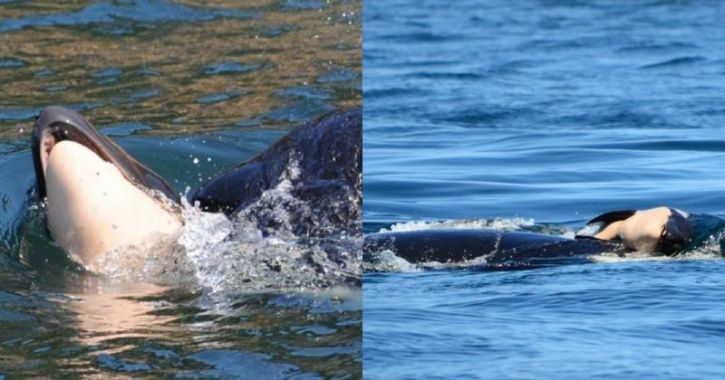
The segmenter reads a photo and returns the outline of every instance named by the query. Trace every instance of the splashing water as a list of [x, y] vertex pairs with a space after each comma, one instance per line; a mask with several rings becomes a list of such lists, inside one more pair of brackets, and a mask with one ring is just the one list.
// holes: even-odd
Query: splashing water
[[533, 226], [535, 223], [533, 219], [515, 218], [496, 218], [494, 219], [476, 219], [454, 220], [432, 221], [412, 221], [393, 224], [387, 229], [383, 228], [378, 232], [399, 232], [414, 231], [434, 229], [450, 229], [452, 228], [467, 229], [490, 228], [500, 230], [518, 230], [524, 227]]
[[303, 202], [292, 195], [293, 182], [300, 177], [300, 170], [299, 166], [300, 154], [297, 150], [293, 150], [285, 169], [280, 175], [280, 181], [276, 186], [263, 192], [258, 200], [237, 214], [236, 219], [247, 233], [254, 232], [259, 228], [264, 235], [285, 239], [289, 239], [293, 233], [293, 223], [290, 210], [294, 209], [300, 215], [310, 215], [311, 211]]
[[[234, 290], [258, 291], [263, 290], [304, 290], [343, 284], [358, 284], [361, 276], [361, 237], [342, 235], [315, 239], [297, 236], [293, 233], [295, 212], [315, 213], [309, 206], [292, 195], [290, 179], [294, 179], [297, 165], [291, 165], [282, 175], [288, 177], [274, 188], [267, 191], [254, 203], [239, 212], [233, 221], [221, 214], [202, 212], [197, 205], [191, 205], [182, 197], [181, 215], [184, 223], [181, 230], [176, 236], [155, 236], [143, 245], [122, 247], [107, 254], [92, 270], [112, 278], [143, 281], [159, 282], [170, 285], [200, 286], [212, 293]], [[260, 215], [263, 210], [266, 218], [274, 218], [277, 228], [260, 227]]]

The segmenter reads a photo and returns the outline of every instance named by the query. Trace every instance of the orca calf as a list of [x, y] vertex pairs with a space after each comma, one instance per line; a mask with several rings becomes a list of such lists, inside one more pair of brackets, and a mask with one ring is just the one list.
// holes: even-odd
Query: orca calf
[[181, 219], [177, 211], [179, 198], [171, 186], [158, 175], [137, 161], [107, 137], [101, 134], [85, 119], [73, 111], [58, 107], [50, 107], [41, 112], [35, 123], [31, 141], [31, 146], [36, 178], [37, 195], [46, 201], [46, 223], [51, 236], [59, 246], [85, 265], [94, 265], [102, 255], [122, 245], [137, 245], [154, 235], [174, 234], [181, 226]]
[[668, 255], [681, 252], [691, 240], [694, 232], [692, 222], [689, 215], [683, 211], [666, 207], [658, 207], [646, 210], [621, 210], [605, 213], [589, 221], [587, 225], [602, 223], [600, 230], [593, 236], [597, 239], [622, 241], [627, 248], [635, 251], [655, 253]]
[[[136, 160], [111, 140], [100, 133], [78, 113], [61, 107], [49, 107], [42, 111], [36, 120], [31, 139], [31, 147], [36, 179], [36, 191], [39, 198], [46, 201], [47, 227], [52, 238], [65, 250], [85, 265], [94, 265], [105, 253], [125, 245], [134, 245], [161, 235], [176, 234], [182, 225], [179, 196], [163, 178]], [[264, 207], [278, 206], [258, 202], [266, 191], [282, 186], [293, 198], [283, 207], [294, 224], [292, 232], [301, 236], [323, 237], [338, 234], [360, 235], [362, 131], [362, 117], [360, 107], [327, 115], [298, 127], [268, 149], [250, 160], [215, 177], [197, 191], [192, 200], [200, 203], [203, 210], [211, 212], [222, 211], [231, 217], [248, 207], [257, 205], [251, 212], [259, 214], [257, 221], [260, 228], [267, 231], [276, 227], [274, 217], [265, 212]]]

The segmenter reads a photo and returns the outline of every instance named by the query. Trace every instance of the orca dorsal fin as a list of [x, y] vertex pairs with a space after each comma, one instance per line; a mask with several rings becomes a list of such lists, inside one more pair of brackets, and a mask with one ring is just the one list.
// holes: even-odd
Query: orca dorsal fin
[[604, 226], [608, 225], [617, 221], [621, 221], [627, 219], [635, 214], [638, 210], [617, 210], [602, 214], [588, 221], [586, 224], [589, 225], [597, 223], [604, 223]]

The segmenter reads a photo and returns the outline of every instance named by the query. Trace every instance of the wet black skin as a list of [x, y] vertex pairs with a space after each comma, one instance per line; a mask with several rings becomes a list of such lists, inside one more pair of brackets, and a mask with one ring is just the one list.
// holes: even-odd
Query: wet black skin
[[665, 255], [672, 255], [684, 251], [693, 239], [694, 231], [693, 224], [687, 219], [674, 210], [671, 210], [672, 215], [669, 217], [658, 242], [657, 251]]
[[[244, 209], [251, 212], [263, 231], [274, 229], [278, 223], [267, 208], [281, 206], [288, 212], [294, 233], [298, 236], [320, 237], [342, 233], [359, 235], [360, 231], [362, 144], [362, 113], [359, 107], [346, 111], [336, 112], [301, 125], [262, 153], [236, 167], [217, 175], [195, 193], [191, 201], [198, 201], [203, 210], [213, 212], [222, 211], [231, 217]], [[49, 107], [42, 111], [35, 122], [31, 144], [36, 176], [37, 192], [41, 199], [46, 196], [45, 178], [40, 155], [60, 141], [69, 140], [87, 147], [104, 160], [115, 165], [125, 178], [139, 187], [157, 190], [175, 203], [179, 203], [179, 196], [163, 178], [137, 161], [111, 140], [97, 131], [87, 120], [74, 111], [60, 107]], [[291, 194], [295, 199], [284, 205], [262, 203], [252, 208], [264, 192], [278, 185], [293, 158], [299, 161], [299, 176], [292, 180]]]
[[388, 249], [397, 256], [413, 263], [423, 263], [430, 262], [455, 263], [486, 256], [486, 266], [490, 268], [507, 268], [530, 267], [568, 262], [605, 252], [624, 253], [627, 249], [619, 242], [580, 237], [575, 239], [529, 232], [483, 229], [435, 229], [416, 231], [370, 234], [365, 237], [363, 248], [364, 257], [367, 261], [374, 260], [375, 254]]
[[[483, 228], [481, 229], [435, 229], [415, 231], [370, 234], [365, 237], [363, 248], [366, 261], [376, 261], [376, 255], [383, 251], [388, 250], [411, 263], [426, 263], [430, 262], [451, 263], [464, 262], [485, 256], [485, 268], [500, 269], [542, 266], [546, 265], [581, 262], [589, 256], [607, 252], [622, 255], [631, 251], [619, 240], [601, 240], [586, 236], [578, 236], [574, 239], [558, 236], [516, 231], [503, 231]], [[672, 209], [672, 215], [668, 218], [654, 254], [675, 255], [704, 240], [702, 236], [696, 237], [696, 224], [702, 224], [701, 231], [705, 227], [702, 216], [686, 218]], [[589, 223], [609, 223], [627, 218], [634, 214], [635, 210], [622, 210], [604, 214], [592, 219]], [[722, 220], [714, 217], [709, 217], [710, 224]], [[698, 235], [707, 234], [702, 231]]]
[[[296, 128], [265, 151], [240, 165], [220, 174], [197, 190], [192, 199], [199, 202], [204, 211], [221, 211], [231, 216], [244, 209], [250, 217], [255, 218], [263, 231], [273, 230], [279, 221], [267, 211], [269, 207], [281, 207], [289, 210], [294, 233], [298, 236], [316, 237], [344, 233], [358, 236], [361, 232], [361, 225], [362, 115], [361, 107], [334, 113], [306, 123]], [[288, 177], [285, 173], [291, 161], [296, 159], [299, 163], [299, 177], [291, 180], [292, 188], [289, 193], [304, 204], [303, 210], [295, 209], [294, 204], [256, 204], [262, 193], [279, 185], [282, 179]]]

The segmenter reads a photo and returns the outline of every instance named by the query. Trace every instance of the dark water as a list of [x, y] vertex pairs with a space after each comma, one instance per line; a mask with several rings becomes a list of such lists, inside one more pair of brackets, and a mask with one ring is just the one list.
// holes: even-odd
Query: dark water
[[[353, 280], [317, 287], [298, 267], [269, 280], [253, 260], [224, 260], [244, 257], [252, 245], [255, 257], [298, 252], [287, 244], [246, 240], [218, 243], [219, 231], [236, 227], [192, 214], [192, 229], [184, 232], [187, 241], [202, 242], [191, 250], [197, 263], [208, 264], [189, 278], [163, 261], [144, 263], [135, 277], [108, 278], [79, 270], [47, 237], [36, 203], [28, 196], [34, 180], [29, 145], [33, 117], [45, 106], [59, 104], [78, 110], [131, 153], [170, 181], [180, 193], [194, 190], [209, 177], [262, 151], [296, 124], [334, 110], [361, 104], [361, 4], [354, 1], [263, 1], [213, 2], [102, 1], [33, 3], [20, 1], [0, 1], [0, 179], [0, 346], [0, 375], [23, 376], [278, 378], [361, 378], [362, 307], [360, 290]], [[153, 275], [165, 271], [163, 281]]]
[[[455, 3], [399, 1], [365, 3], [364, 60], [365, 133], [364, 138], [364, 219], [367, 232], [383, 229], [409, 230], [435, 227], [525, 229], [572, 236], [587, 220], [605, 211], [666, 205], [701, 214], [725, 216], [725, 173], [722, 169], [725, 146], [725, 33], [721, 21], [725, 11], [721, 2], [615, 1], [565, 2], [460, 1]], [[366, 274], [364, 281], [364, 372], [368, 378], [719, 378], [725, 363], [718, 353], [724, 342], [720, 246], [717, 234], [710, 243], [680, 259], [595, 257], [594, 263], [526, 271], [490, 272], [444, 269], [430, 272], [396, 261], [381, 269], [393, 272]]]

